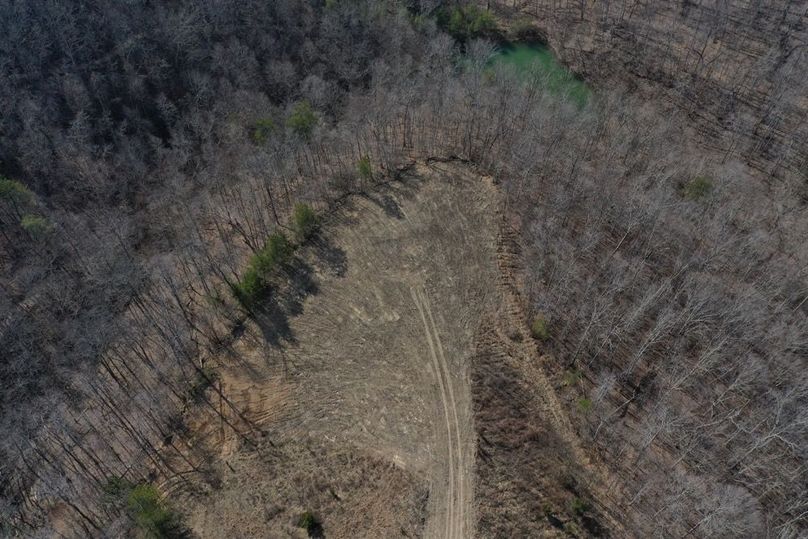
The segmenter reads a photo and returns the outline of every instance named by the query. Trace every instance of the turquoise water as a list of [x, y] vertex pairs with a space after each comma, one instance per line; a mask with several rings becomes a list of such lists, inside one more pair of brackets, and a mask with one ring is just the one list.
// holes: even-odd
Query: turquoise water
[[492, 65], [499, 65], [510, 66], [526, 80], [546, 85], [549, 91], [562, 95], [566, 95], [571, 100], [581, 106], [585, 105], [590, 97], [591, 91], [585, 83], [577, 78], [560, 63], [548, 47], [538, 44], [514, 44], [501, 47], [491, 61]]

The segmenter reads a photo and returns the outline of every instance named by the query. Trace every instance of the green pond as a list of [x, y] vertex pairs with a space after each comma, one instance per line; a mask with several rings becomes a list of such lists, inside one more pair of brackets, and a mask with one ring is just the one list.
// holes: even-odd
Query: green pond
[[547, 46], [539, 44], [511, 44], [500, 47], [497, 53], [491, 60], [491, 66], [502, 65], [511, 67], [528, 82], [534, 81], [546, 85], [551, 92], [567, 96], [574, 102], [581, 106], [585, 105], [589, 98], [591, 91], [585, 83], [576, 77], [565, 67], [558, 60], [553, 53]]

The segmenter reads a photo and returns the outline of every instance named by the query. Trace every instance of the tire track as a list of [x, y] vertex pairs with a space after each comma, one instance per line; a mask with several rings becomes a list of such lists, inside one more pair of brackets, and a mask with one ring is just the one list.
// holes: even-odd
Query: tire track
[[443, 369], [442, 373], [448, 391], [450, 408], [453, 422], [456, 452], [455, 456], [456, 468], [454, 475], [456, 479], [456, 490], [455, 505], [453, 515], [455, 519], [454, 529], [457, 537], [464, 538], [464, 529], [465, 508], [467, 503], [464, 477], [465, 471], [464, 445], [461, 437], [460, 422], [458, 418], [458, 406], [455, 398], [453, 384], [450, 377], [449, 367], [444, 354], [444, 349], [432, 313], [426, 292], [421, 289], [422, 303], [428, 316], [437, 345], [441, 365]]
[[442, 504], [445, 515], [444, 528], [437, 535], [451, 539], [465, 537], [465, 507], [468, 502], [464, 478], [465, 470], [464, 450], [454, 390], [442, 343], [426, 293], [422, 288], [411, 288], [411, 294], [421, 317], [433, 366], [440, 390], [441, 405], [446, 429], [446, 460], [448, 464], [448, 483], [445, 498]]

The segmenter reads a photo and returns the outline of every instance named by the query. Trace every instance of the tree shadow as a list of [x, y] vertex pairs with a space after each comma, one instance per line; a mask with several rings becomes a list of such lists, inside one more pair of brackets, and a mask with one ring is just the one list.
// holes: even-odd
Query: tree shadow
[[308, 535], [310, 538], [321, 539], [325, 539], [325, 533], [323, 528], [321, 524], [318, 522], [313, 525], [307, 530]]
[[168, 539], [198, 539], [199, 536], [195, 534], [178, 515], [172, 522], [168, 523], [157, 530], [158, 536]]
[[374, 203], [382, 209], [386, 216], [399, 220], [403, 219], [405, 216], [401, 209], [400, 205], [389, 193], [382, 193], [377, 195], [368, 194], [364, 195], [368, 200]]
[[270, 296], [259, 308], [255, 309], [253, 313], [255, 321], [261, 331], [265, 341], [274, 347], [280, 347], [288, 343], [295, 343], [296, 339], [290, 325], [290, 318], [302, 314], [304, 302], [307, 296], [319, 293], [319, 287], [315, 281], [312, 267], [297, 256], [290, 263], [285, 265], [273, 286]]
[[321, 264], [323, 269], [330, 274], [337, 277], [343, 277], [347, 272], [347, 257], [345, 251], [333, 243], [330, 238], [319, 234], [311, 241], [311, 250], [314, 255], [319, 266]]
[[414, 175], [408, 172], [402, 172], [393, 182], [379, 187], [377, 191], [368, 193], [364, 193], [359, 196], [372, 202], [380, 208], [384, 213], [388, 217], [401, 220], [407, 217], [402, 210], [400, 201], [405, 200], [411, 200], [424, 183], [425, 179], [418, 175]]
[[[319, 293], [319, 287], [315, 277], [318, 271], [335, 277], [343, 277], [347, 274], [348, 264], [346, 252], [340, 247], [326, 234], [320, 232], [315, 234], [305, 242], [297, 256], [280, 271], [271, 288], [271, 292], [258, 308], [252, 310], [251, 315], [260, 329], [264, 341], [276, 349], [297, 342], [291, 327], [290, 319], [303, 313], [303, 304], [308, 296]], [[355, 197], [346, 197], [338, 203], [342, 209], [354, 209], [356, 198], [364, 198], [377, 205], [388, 217], [399, 220], [406, 218], [398, 200], [412, 198], [423, 182], [422, 178], [412, 175], [404, 174], [394, 182], [380, 189], [381, 192], [359, 194]], [[358, 217], [351, 216], [349, 212], [341, 212], [339, 221], [340, 226], [352, 226]], [[243, 332], [243, 328], [238, 328], [233, 330]]]

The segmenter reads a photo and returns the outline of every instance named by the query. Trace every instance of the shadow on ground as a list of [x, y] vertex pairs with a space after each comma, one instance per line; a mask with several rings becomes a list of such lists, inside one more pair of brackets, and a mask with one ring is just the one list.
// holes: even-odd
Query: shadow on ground
[[303, 248], [314, 254], [313, 264], [308, 263], [300, 256], [295, 256], [293, 260], [285, 266], [273, 285], [271, 294], [260, 308], [252, 314], [266, 342], [273, 347], [278, 348], [288, 344], [297, 342], [290, 325], [291, 318], [301, 315], [306, 297], [319, 293], [319, 288], [316, 277], [317, 270], [323, 271], [337, 277], [342, 277], [347, 273], [348, 265], [345, 251], [336, 245], [328, 238], [318, 233], [306, 243]]
[[386, 216], [399, 220], [403, 219], [405, 217], [398, 202], [388, 193], [380, 193], [382, 194], [369, 195], [365, 195], [366, 198], [374, 203], [382, 209]]

